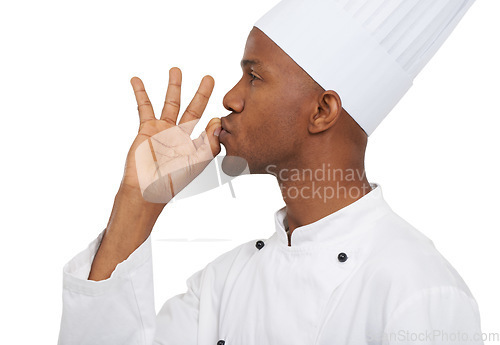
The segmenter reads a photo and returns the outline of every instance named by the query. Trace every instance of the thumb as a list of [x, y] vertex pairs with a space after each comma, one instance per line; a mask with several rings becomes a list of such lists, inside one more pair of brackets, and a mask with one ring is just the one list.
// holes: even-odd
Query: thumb
[[[221, 152], [221, 148], [218, 134], [220, 133], [221, 123], [221, 119], [219, 118], [212, 118], [207, 125], [205, 130], [209, 141], [213, 156], [215, 157], [216, 156]], [[215, 133], [217, 135], [214, 135], [214, 131]]]

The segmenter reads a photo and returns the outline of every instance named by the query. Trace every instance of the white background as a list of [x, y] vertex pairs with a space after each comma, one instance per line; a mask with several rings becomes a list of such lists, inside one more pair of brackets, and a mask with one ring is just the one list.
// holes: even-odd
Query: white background
[[[4, 2], [0, 5], [1, 189], [0, 241], [2, 330], [0, 342], [6, 344], [53, 344], [57, 341], [62, 303], [62, 266], [87, 245], [106, 226], [121, 178], [126, 155], [138, 129], [138, 118], [134, 96], [129, 81], [132, 76], [142, 77], [157, 112], [161, 112], [170, 67], [177, 66], [183, 70], [183, 106], [187, 105], [204, 74], [215, 77], [216, 85], [210, 104], [193, 135], [198, 135], [211, 118], [229, 114], [222, 106], [223, 95], [241, 78], [239, 64], [247, 35], [255, 21], [277, 1], [262, 0], [244, 1], [30, 1]], [[498, 139], [500, 86], [499, 22], [500, 2], [495, 0], [477, 0], [444, 46], [416, 79], [413, 87], [370, 138], [366, 164], [368, 179], [381, 185], [385, 198], [396, 212], [429, 237], [467, 282], [480, 307], [483, 332], [500, 332], [500, 281], [498, 277], [500, 258], [499, 144]], [[153, 233], [156, 303], [157, 311], [167, 298], [185, 290], [185, 280], [217, 256], [247, 240], [270, 237], [274, 231], [274, 212], [284, 205], [274, 176], [241, 176], [233, 181], [236, 198], [232, 198], [228, 184], [198, 196], [170, 203], [160, 217]], [[200, 242], [199, 238], [228, 239], [224, 241]]]

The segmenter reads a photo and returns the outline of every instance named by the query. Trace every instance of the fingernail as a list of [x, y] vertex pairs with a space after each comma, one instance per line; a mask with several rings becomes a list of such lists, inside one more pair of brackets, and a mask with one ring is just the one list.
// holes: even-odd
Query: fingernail
[[213, 134], [216, 136], [220, 136], [219, 135], [222, 129], [222, 127], [217, 127], [214, 132]]

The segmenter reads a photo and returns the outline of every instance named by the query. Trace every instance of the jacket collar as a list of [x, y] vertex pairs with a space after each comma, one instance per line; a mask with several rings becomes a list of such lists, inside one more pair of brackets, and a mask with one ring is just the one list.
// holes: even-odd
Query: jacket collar
[[[317, 244], [327, 244], [333, 242], [340, 242], [357, 235], [369, 228], [373, 221], [379, 218], [385, 214], [392, 211], [388, 204], [385, 202], [380, 185], [376, 183], [370, 183], [372, 190], [359, 199], [343, 208], [320, 219], [312, 223], [297, 227], [293, 232], [291, 238], [291, 248], [296, 247], [308, 247]], [[286, 219], [286, 205], [274, 213], [275, 220], [276, 234], [279, 243], [288, 247], [288, 239], [286, 231], [287, 220]]]

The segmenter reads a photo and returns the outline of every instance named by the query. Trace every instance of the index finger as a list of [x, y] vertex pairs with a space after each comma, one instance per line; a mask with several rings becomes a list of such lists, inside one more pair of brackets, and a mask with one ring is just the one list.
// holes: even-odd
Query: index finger
[[155, 119], [153, 108], [145, 89], [144, 85], [141, 79], [137, 77], [133, 77], [130, 82], [131, 82], [134, 92], [138, 106], [137, 108], [139, 113], [140, 120], [140, 124], [150, 120]]

